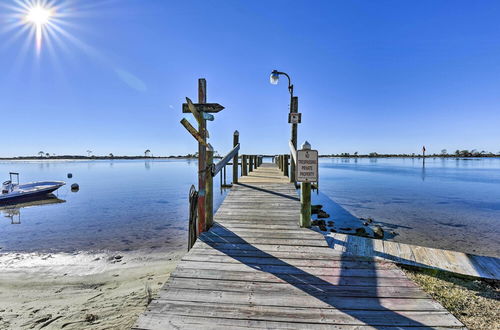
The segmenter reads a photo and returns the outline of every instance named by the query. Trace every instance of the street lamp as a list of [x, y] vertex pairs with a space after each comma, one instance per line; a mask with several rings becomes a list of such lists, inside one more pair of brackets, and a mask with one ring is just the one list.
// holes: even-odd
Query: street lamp
[[291, 80], [289, 75], [284, 72], [276, 71], [278, 70], [273, 70], [270, 76], [270, 83], [274, 85], [277, 85], [279, 81], [279, 75], [285, 75], [288, 79], [288, 87], [291, 97], [293, 97], [293, 85], [291, 84]]
[[[292, 115], [290, 115], [294, 113], [298, 113], [298, 97], [293, 97], [293, 84], [291, 84], [291, 80], [289, 75], [287, 73], [278, 71], [279, 70], [272, 70], [270, 77], [270, 84], [277, 85], [279, 81], [279, 76], [282, 75], [286, 76], [288, 80], [288, 88], [290, 95], [290, 113], [288, 122], [292, 124], [291, 133], [291, 140], [294, 147], [297, 151], [297, 135], [298, 121], [291, 121]], [[295, 165], [293, 161], [291, 161], [290, 172], [290, 182], [295, 183]]]

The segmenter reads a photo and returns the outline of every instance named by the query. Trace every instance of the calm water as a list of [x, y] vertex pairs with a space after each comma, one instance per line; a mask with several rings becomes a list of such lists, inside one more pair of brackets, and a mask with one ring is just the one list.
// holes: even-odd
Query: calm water
[[426, 159], [424, 167], [421, 159], [347, 159], [333, 158], [321, 160], [320, 173], [320, 194], [315, 197], [316, 201], [325, 205], [336, 222], [336, 227], [353, 227], [362, 223], [357, 217], [371, 217], [388, 231], [394, 230], [398, 234], [393, 240], [428, 246], [496, 256], [500, 256], [500, 158], [468, 159]]
[[[0, 247], [5, 251], [15, 250], [30, 251], [50, 250], [55, 251], [96, 250], [104, 249], [121, 250], [162, 247], [183, 248], [187, 245], [188, 195], [190, 186], [197, 182], [197, 162], [185, 160], [116, 160], [114, 161], [66, 161], [26, 162], [0, 162], [0, 174], [5, 177], [9, 171], [21, 172], [21, 182], [43, 180], [64, 180], [67, 184], [56, 192], [57, 197], [65, 202], [55, 204], [25, 207], [18, 209], [8, 208], [0, 211]], [[217, 192], [214, 197], [216, 207], [220, 204], [224, 197]], [[74, 194], [70, 188], [71, 183], [78, 183], [81, 189]], [[219, 180], [214, 181], [216, 192], [220, 191]], [[66, 178], [68, 172], [74, 174], [72, 179]]]
[[[10, 170], [21, 172], [21, 182], [41, 180], [64, 180], [69, 184], [58, 191], [59, 203], [0, 210], [0, 251], [64, 251], [109, 249], [113, 250], [164, 247], [175, 249], [184, 248], [186, 244], [188, 193], [191, 184], [196, 183], [197, 162], [185, 160], [127, 161], [106, 161], [0, 162], [0, 176], [6, 176]], [[420, 159], [321, 159], [320, 166], [320, 193], [313, 195], [314, 202], [323, 204], [335, 223], [335, 228], [356, 228], [363, 225], [358, 217], [371, 217], [388, 232], [394, 231], [398, 234], [391, 239], [405, 242], [481, 254], [500, 256], [499, 236], [500, 212], [500, 159], [427, 159], [424, 168]], [[214, 180], [216, 187], [215, 205], [219, 205], [224, 197], [219, 188], [219, 177]], [[80, 191], [72, 194], [69, 185], [76, 182], [80, 185]], [[73, 173], [73, 179], [66, 179], [67, 173]], [[228, 171], [228, 182], [232, 174]]]

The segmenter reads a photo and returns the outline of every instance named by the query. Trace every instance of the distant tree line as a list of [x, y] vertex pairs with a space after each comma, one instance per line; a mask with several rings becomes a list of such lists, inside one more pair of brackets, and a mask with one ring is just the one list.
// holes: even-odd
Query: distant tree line
[[[457, 150], [451, 153], [449, 153], [447, 149], [442, 149], [440, 154], [425, 154], [425, 158], [440, 157], [448, 157], [452, 158], [459, 157], [500, 157], [500, 152], [494, 153], [483, 150], [480, 151], [476, 149], [468, 150]], [[360, 154], [357, 152], [351, 153], [329, 154], [320, 155], [320, 157], [344, 157], [353, 158], [357, 157], [370, 158], [399, 157], [420, 158], [424, 155], [415, 153], [407, 154], [380, 154], [376, 152], [372, 152], [367, 154]]]

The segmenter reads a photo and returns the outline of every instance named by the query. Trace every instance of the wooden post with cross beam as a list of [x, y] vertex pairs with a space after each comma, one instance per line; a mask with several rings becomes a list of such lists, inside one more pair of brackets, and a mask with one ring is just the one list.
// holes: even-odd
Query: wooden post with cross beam
[[198, 131], [191, 125], [187, 119], [183, 118], [180, 122], [198, 142], [198, 193], [197, 214], [198, 218], [197, 229], [197, 237], [203, 232], [207, 230], [206, 217], [206, 203], [211, 201], [206, 199], [206, 181], [207, 171], [211, 171], [211, 168], [208, 168], [206, 154], [207, 156], [207, 139], [209, 136], [206, 124], [206, 120], [213, 121], [214, 117], [211, 113], [217, 113], [225, 108], [218, 103], [206, 103], [206, 81], [203, 77], [198, 80], [198, 104], [193, 104], [189, 98], [186, 98], [187, 103], [182, 104], [182, 113], [192, 113], [198, 123]]

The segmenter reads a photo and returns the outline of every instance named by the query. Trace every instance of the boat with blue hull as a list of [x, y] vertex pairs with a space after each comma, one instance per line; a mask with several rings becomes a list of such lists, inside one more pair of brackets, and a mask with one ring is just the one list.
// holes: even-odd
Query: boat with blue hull
[[19, 184], [19, 173], [10, 172], [10, 180], [3, 182], [2, 189], [0, 196], [0, 205], [14, 202], [22, 200], [35, 198], [44, 197], [65, 185], [65, 182], [61, 181], [42, 181]]

